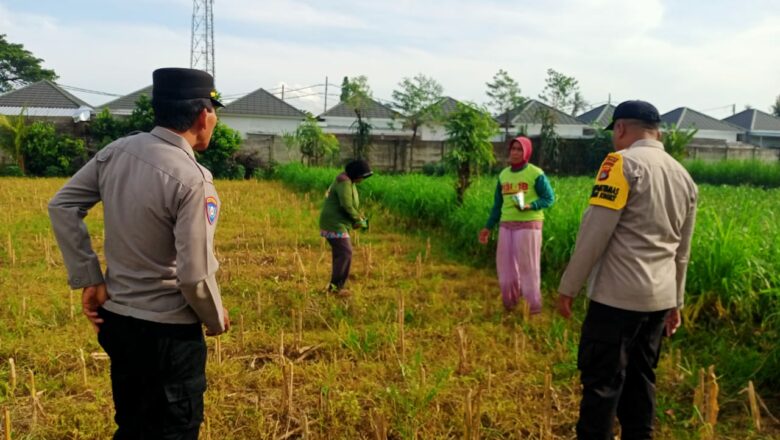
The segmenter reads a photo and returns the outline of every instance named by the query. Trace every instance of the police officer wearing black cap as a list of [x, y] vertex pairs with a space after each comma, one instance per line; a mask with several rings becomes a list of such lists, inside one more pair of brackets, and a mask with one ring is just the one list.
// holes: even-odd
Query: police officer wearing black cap
[[608, 155], [600, 169], [590, 197], [590, 205], [583, 217], [573, 254], [559, 285], [558, 310], [565, 318], [570, 317], [572, 301], [587, 279], [588, 309], [582, 328], [578, 357], [583, 393], [577, 430], [578, 439], [612, 440], [615, 416], [620, 420], [622, 439], [643, 440], [652, 438], [655, 406], [655, 368], [658, 361], [663, 333], [670, 337], [680, 325], [680, 310], [684, 303], [685, 279], [696, 212], [697, 188], [687, 171], [664, 150], [659, 131], [660, 118], [655, 106], [643, 101], [625, 101], [617, 107], [609, 126], [616, 152]]
[[[156, 127], [149, 133], [142, 133], [118, 139], [103, 149], [68, 181], [49, 203], [50, 218], [67, 270], [71, 289], [83, 288], [82, 301], [83, 311], [98, 334], [98, 341], [111, 359], [111, 376], [117, 428], [113, 439], [196, 439], [203, 416], [203, 395], [206, 388], [206, 346], [201, 328], [205, 323], [207, 336], [217, 335], [228, 330], [229, 320], [216, 280], [217, 263], [213, 251], [214, 232], [222, 209], [211, 173], [196, 162], [194, 152], [207, 149], [217, 120], [215, 108], [223, 106], [216, 98], [212, 76], [203, 71], [179, 68], [164, 68], [154, 71], [152, 99]], [[106, 270], [102, 270], [83, 219], [97, 202], [103, 202]]]

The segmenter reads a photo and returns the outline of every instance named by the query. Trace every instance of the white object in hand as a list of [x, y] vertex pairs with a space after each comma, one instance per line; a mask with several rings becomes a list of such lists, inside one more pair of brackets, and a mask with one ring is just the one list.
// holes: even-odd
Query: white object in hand
[[522, 209], [525, 207], [524, 194], [522, 191], [512, 195], [512, 199], [516, 206]]

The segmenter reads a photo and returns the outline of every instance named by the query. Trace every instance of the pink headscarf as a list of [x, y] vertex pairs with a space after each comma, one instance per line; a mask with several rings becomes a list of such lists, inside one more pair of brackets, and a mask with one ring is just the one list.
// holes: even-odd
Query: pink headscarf
[[527, 164], [531, 157], [533, 150], [532, 142], [529, 138], [522, 136], [518, 136], [510, 142], [510, 150], [514, 143], [519, 143], [523, 149], [523, 158], [521, 163], [517, 164], [510, 164], [513, 168], [517, 167], [521, 167]]

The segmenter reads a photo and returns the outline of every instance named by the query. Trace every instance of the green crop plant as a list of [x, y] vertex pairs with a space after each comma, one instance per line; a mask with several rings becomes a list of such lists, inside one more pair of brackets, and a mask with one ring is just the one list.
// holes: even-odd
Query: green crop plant
[[[764, 346], [772, 334], [778, 332], [777, 319], [769, 332], [762, 332], [758, 338], [748, 338], [743, 334], [766, 316], [773, 316], [780, 311], [780, 216], [780, 189], [768, 190], [743, 186], [714, 186], [700, 184], [699, 209], [687, 278], [685, 314], [689, 325], [701, 332], [717, 331], [721, 319], [729, 319], [736, 328], [745, 329], [742, 335], [728, 340], [741, 340], [766, 357], [766, 361], [753, 363], [759, 374], [766, 372], [772, 381], [780, 383], [780, 374], [770, 371], [779, 371], [780, 363]], [[407, 227], [428, 229], [444, 238], [455, 255], [472, 264], [491, 267], [496, 245], [485, 247], [476, 242], [477, 233], [486, 221], [493, 199], [496, 181], [494, 176], [482, 176], [465, 192], [462, 206], [456, 204], [451, 189], [455, 179], [451, 176], [432, 177], [415, 174], [385, 177], [380, 174], [360, 185], [361, 197], [375, 209], [381, 209], [405, 219]], [[586, 207], [592, 179], [585, 177], [553, 177], [551, 182], [556, 194], [556, 204], [546, 211], [543, 233], [542, 274], [544, 291], [554, 292], [574, 248], [580, 221]], [[323, 171], [290, 165], [282, 167], [280, 179], [303, 191], [323, 191], [340, 170], [334, 169]]]
[[717, 185], [749, 185], [767, 188], [775, 188], [780, 187], [780, 161], [766, 162], [755, 160], [726, 160], [713, 162], [700, 160], [690, 160], [683, 163], [696, 182]]

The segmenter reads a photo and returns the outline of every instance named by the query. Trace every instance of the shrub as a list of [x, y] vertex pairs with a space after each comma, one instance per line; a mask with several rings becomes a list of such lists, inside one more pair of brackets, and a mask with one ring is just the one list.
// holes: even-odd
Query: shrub
[[422, 169], [422, 173], [428, 176], [443, 176], [449, 172], [448, 167], [446, 163], [442, 162], [434, 162], [432, 163], [427, 163], [423, 165]]
[[82, 140], [74, 139], [57, 134], [54, 124], [45, 122], [35, 122], [30, 127], [25, 137], [22, 149], [28, 174], [36, 176], [45, 176], [49, 177], [70, 175], [83, 165], [86, 159], [86, 150]]
[[24, 176], [24, 174], [19, 166], [15, 164], [9, 164], [7, 165], [0, 166], [0, 176], [9, 177], [20, 177]]
[[264, 163], [258, 151], [240, 151], [234, 155], [234, 161], [245, 168], [245, 174], [244, 178], [249, 178], [253, 176], [258, 172], [262, 172], [262, 168], [264, 167]]
[[230, 128], [221, 122], [217, 122], [209, 146], [205, 151], [196, 153], [197, 161], [210, 170], [215, 178], [235, 178], [239, 172], [235, 170], [237, 165], [234, 156], [240, 148], [241, 144], [241, 137], [238, 132]]

